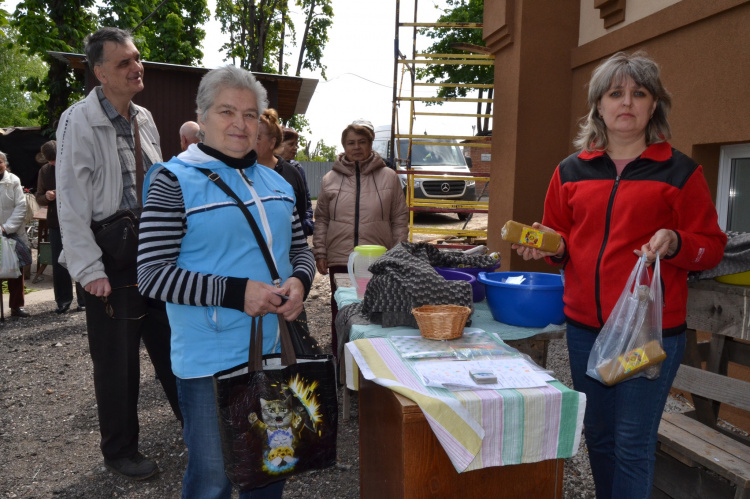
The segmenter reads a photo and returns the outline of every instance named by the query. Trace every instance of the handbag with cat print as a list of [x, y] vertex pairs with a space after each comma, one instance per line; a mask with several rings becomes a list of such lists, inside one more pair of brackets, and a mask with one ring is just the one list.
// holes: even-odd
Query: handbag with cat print
[[248, 363], [216, 373], [213, 377], [218, 411], [225, 471], [231, 482], [243, 490], [252, 489], [308, 471], [330, 467], [336, 463], [336, 444], [338, 411], [335, 367], [332, 355], [296, 355], [283, 317], [279, 316], [281, 354], [262, 355], [263, 335], [263, 317], [254, 318], [252, 323]]

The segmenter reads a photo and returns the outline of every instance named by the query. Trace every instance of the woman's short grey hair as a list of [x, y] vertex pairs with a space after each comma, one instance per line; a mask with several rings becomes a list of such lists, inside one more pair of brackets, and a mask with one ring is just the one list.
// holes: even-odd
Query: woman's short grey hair
[[133, 38], [131, 32], [114, 27], [103, 27], [94, 33], [89, 35], [84, 39], [85, 51], [89, 69], [93, 72], [95, 66], [102, 65], [104, 54], [104, 46], [107, 41], [120, 45], [124, 45], [129, 42], [133, 43]]
[[671, 105], [671, 96], [661, 83], [659, 66], [643, 52], [639, 51], [632, 54], [618, 52], [599, 65], [594, 71], [588, 86], [588, 114], [581, 119], [579, 133], [574, 143], [576, 147], [587, 151], [604, 150], [609, 146], [606, 126], [598, 111], [597, 107], [604, 94], [615, 84], [619, 84], [629, 76], [634, 82], [649, 91], [657, 102], [656, 108], [646, 127], [646, 145], [668, 141], [671, 137], [671, 131], [667, 118]]
[[0, 158], [2, 158], [6, 164], [7, 167], [8, 161], [7, 156], [4, 152], [0, 151]]
[[[260, 82], [258, 82], [251, 72], [232, 65], [227, 65], [210, 71], [203, 76], [199, 85], [196, 98], [197, 114], [201, 116], [201, 121], [205, 121], [208, 110], [213, 105], [217, 95], [226, 88], [243, 89], [249, 90], [254, 94], [257, 101], [258, 109], [258, 116], [262, 115], [268, 105], [267, 91]], [[203, 139], [201, 130], [201, 139]]]

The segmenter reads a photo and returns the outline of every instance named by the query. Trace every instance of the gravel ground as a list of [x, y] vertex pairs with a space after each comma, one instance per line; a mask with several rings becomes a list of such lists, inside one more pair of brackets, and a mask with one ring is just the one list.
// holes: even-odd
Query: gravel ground
[[[157, 461], [162, 472], [153, 479], [143, 482], [132, 482], [113, 475], [104, 468], [98, 446], [99, 436], [84, 313], [69, 313], [59, 316], [53, 312], [54, 301], [27, 306], [33, 317], [23, 320], [7, 319], [0, 329], [0, 458], [0, 498], [176, 498], [180, 496], [181, 480], [187, 458], [187, 452], [181, 437], [180, 425], [174, 419], [145, 352], [141, 354], [142, 368], [139, 416], [141, 428], [140, 451]], [[359, 494], [358, 411], [355, 395], [352, 404], [351, 420], [346, 423], [340, 422], [338, 440], [338, 463], [335, 467], [288, 480], [283, 497], [357, 498]], [[306, 305], [313, 333], [326, 348], [330, 346], [328, 298], [330, 291], [327, 278], [318, 276]], [[564, 486], [565, 498], [594, 498], [594, 493], [587, 455], [583, 444], [576, 456], [566, 460]], [[555, 340], [550, 343], [548, 366], [564, 384], [571, 386], [564, 340]]]

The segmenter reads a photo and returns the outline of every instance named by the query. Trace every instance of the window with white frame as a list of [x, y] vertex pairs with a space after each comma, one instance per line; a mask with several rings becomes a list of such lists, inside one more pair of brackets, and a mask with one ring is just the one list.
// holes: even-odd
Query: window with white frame
[[717, 209], [719, 217], [719, 224], [723, 230], [742, 232], [750, 232], [750, 143], [724, 146], [721, 148], [717, 195]]

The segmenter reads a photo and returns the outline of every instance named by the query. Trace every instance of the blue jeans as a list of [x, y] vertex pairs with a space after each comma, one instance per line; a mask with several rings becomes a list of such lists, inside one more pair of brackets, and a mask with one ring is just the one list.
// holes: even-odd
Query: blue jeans
[[[188, 464], [183, 480], [182, 498], [211, 499], [230, 499], [232, 490], [232, 485], [225, 473], [212, 377], [185, 379], [177, 377], [178, 397], [184, 420], [183, 436], [188, 449]], [[263, 487], [240, 493], [240, 499], [281, 499], [285, 481], [278, 481]]]
[[660, 376], [653, 381], [642, 377], [631, 379], [609, 387], [586, 375], [589, 355], [597, 336], [593, 332], [568, 324], [566, 332], [572, 378], [575, 390], [585, 393], [587, 398], [584, 420], [584, 432], [598, 499], [619, 498], [637, 499], [650, 497], [653, 481], [658, 428], [671, 385], [681, 362], [685, 348], [685, 334], [663, 338], [663, 346], [668, 358], [662, 363]]

